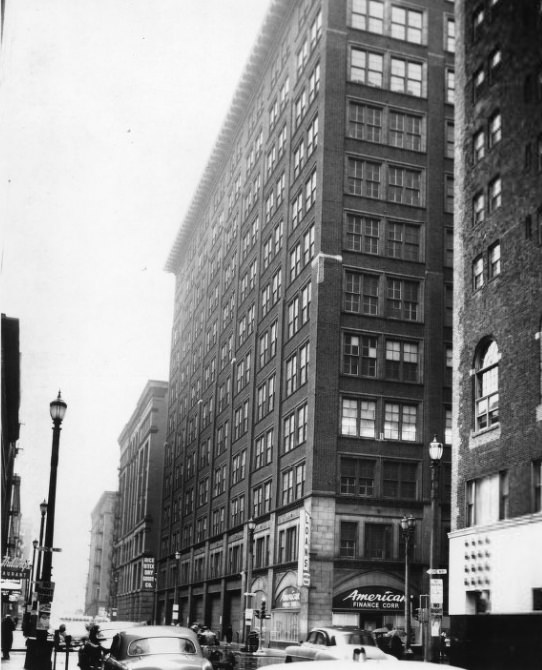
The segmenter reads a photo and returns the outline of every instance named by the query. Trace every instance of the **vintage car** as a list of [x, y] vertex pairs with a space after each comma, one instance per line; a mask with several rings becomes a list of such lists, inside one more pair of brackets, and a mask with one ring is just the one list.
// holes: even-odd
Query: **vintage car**
[[103, 670], [212, 670], [212, 664], [203, 654], [195, 632], [188, 628], [167, 626], [143, 626], [130, 628], [116, 633], [112, 640], [110, 649], [104, 660]]
[[285, 662], [308, 661], [332, 659], [352, 659], [356, 650], [363, 649], [365, 657], [382, 661], [396, 659], [392, 656], [379, 649], [371, 632], [363, 629], [352, 627], [333, 626], [317, 628], [311, 630], [306, 640], [298, 645], [292, 645], [285, 648]]
[[[404, 666], [404, 670], [436, 670], [443, 667], [441, 664], [421, 661], [399, 660], [392, 656], [390, 661], [383, 661], [381, 659], [371, 658], [361, 655], [355, 660], [344, 660], [339, 663], [335, 660], [316, 660], [310, 666], [310, 670], [346, 670], [360, 670], [360, 663], [363, 664], [364, 670], [382, 670], [383, 667], [395, 668], [395, 670], [400, 670], [399, 666]], [[307, 670], [306, 662], [296, 662], [289, 665], [289, 670]], [[279, 670], [283, 668], [283, 664], [272, 664], [265, 666], [265, 670]], [[464, 670], [456, 666], [444, 666], [450, 670]], [[386, 662], [390, 665], [386, 666]]]

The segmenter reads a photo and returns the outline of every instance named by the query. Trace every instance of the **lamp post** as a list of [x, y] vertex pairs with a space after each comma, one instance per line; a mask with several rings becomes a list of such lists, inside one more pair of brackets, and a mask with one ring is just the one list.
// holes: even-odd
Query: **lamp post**
[[27, 595], [27, 605], [31, 605], [34, 585], [36, 578], [36, 551], [39, 545], [38, 539], [34, 539], [32, 543], [33, 546], [32, 563], [30, 575], [30, 582]]
[[[438, 510], [439, 494], [439, 481], [440, 463], [443, 453], [443, 444], [437, 440], [437, 436], [435, 434], [429, 446], [429, 452], [431, 468], [431, 523], [430, 546], [430, 580], [433, 580], [433, 570], [436, 569], [438, 561], [438, 543], [439, 521]], [[434, 610], [433, 589], [430, 588], [430, 612], [427, 618], [429, 629], [426, 636], [427, 644], [426, 642], [424, 656], [425, 660], [438, 661], [439, 637], [438, 626], [433, 626], [433, 621], [437, 624], [440, 620], [440, 614], [433, 614]], [[433, 634], [436, 628], [437, 634]], [[442, 607], [442, 603], [438, 604]]]
[[410, 595], [409, 572], [409, 554], [411, 541], [414, 534], [416, 522], [413, 516], [409, 515], [407, 518], [405, 515], [401, 521], [401, 529], [404, 541], [405, 553], [405, 585], [404, 589], [405, 603], [404, 607], [406, 640], [405, 647], [405, 653], [408, 654], [412, 653], [410, 645], [411, 630], [410, 615]]
[[42, 550], [44, 541], [44, 534], [45, 518], [47, 511], [48, 505], [45, 499], [40, 505], [41, 520], [40, 525], [39, 544], [37, 570], [36, 569], [34, 578], [36, 582], [41, 579]]
[[[53, 421], [53, 434], [50, 477], [48, 503], [48, 511], [46, 523], [43, 565], [41, 577], [42, 582], [46, 584], [51, 582], [52, 566], [52, 555], [54, 543], [54, 531], [57, 475], [61, 425], [67, 409], [67, 404], [62, 400], [60, 390], [57, 398], [50, 403], [50, 414]], [[51, 594], [50, 601], [53, 599]]]
[[245, 620], [243, 629], [244, 633], [243, 638], [243, 643], [248, 647], [248, 637], [250, 630], [251, 622], [247, 620], [247, 611], [251, 606], [251, 601], [252, 595], [251, 591], [252, 581], [252, 566], [253, 540], [254, 532], [256, 525], [252, 518], [247, 522], [248, 536], [248, 542], [246, 564], [245, 604]]
[[180, 551], [176, 551], [174, 555], [175, 559], [175, 576], [174, 595], [174, 599], [172, 615], [172, 620], [174, 625], [179, 625], [179, 613], [178, 590], [179, 576], [178, 563], [180, 559], [181, 555]]

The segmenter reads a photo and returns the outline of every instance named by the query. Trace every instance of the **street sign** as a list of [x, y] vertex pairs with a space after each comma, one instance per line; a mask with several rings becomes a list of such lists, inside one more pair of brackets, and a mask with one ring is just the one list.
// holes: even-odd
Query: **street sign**
[[427, 574], [432, 575], [440, 575], [447, 574], [447, 569], [428, 569], [427, 572]]
[[253, 614], [254, 613], [252, 608], [249, 608], [245, 609], [245, 623], [250, 623], [252, 622]]

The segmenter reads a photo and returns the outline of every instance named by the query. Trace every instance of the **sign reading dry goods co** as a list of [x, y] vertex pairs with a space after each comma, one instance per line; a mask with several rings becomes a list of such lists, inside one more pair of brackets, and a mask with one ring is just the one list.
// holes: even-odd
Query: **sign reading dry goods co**
[[357, 588], [350, 589], [339, 594], [334, 597], [332, 607], [337, 610], [377, 611], [381, 612], [400, 611], [404, 610], [404, 592], [390, 587], [372, 586], [365, 586]]

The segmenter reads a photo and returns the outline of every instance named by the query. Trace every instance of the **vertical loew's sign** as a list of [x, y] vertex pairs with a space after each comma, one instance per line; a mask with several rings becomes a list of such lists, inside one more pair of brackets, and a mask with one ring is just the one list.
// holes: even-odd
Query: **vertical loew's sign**
[[304, 507], [300, 512], [300, 524], [298, 560], [298, 578], [297, 582], [298, 586], [304, 586], [309, 587], [311, 582], [310, 577], [310, 550], [311, 528], [311, 517]]
[[155, 561], [154, 557], [145, 556], [143, 560], [143, 581], [142, 585], [143, 589], [154, 589], [155, 583]]

